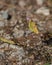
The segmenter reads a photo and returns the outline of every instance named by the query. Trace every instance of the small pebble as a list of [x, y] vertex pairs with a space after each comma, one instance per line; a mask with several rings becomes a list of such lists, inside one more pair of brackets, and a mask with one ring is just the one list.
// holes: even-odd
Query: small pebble
[[2, 21], [0, 21], [0, 27], [4, 27], [4, 22]]
[[27, 4], [23, 1], [25, 0], [20, 0], [19, 3], [20, 6], [23, 7]]
[[38, 5], [42, 5], [44, 1], [45, 0], [36, 0]]
[[40, 7], [42, 8], [37, 9], [36, 13], [38, 14], [42, 14], [46, 16], [50, 15], [50, 10], [45, 7]]
[[23, 36], [24, 35], [24, 31], [22, 30], [18, 30], [13, 33], [13, 34], [15, 38], [19, 38]]

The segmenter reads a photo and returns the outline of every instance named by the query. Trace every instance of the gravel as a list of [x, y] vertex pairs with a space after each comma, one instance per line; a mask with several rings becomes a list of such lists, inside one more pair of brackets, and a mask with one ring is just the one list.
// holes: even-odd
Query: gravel
[[[51, 0], [0, 0], [0, 38], [2, 37], [6, 39], [8, 39], [12, 41], [14, 41], [15, 44], [11, 45], [13, 44], [9, 44], [0, 40], [0, 65], [43, 65], [48, 62], [48, 63], [52, 64], [52, 45], [50, 44], [50, 40], [46, 40], [48, 36], [48, 39], [50, 39], [50, 37], [52, 42], [52, 2]], [[39, 33], [40, 34], [36, 34], [29, 29], [29, 22], [32, 20], [33, 23], [34, 21], [38, 29]], [[50, 36], [48, 34], [49, 32]], [[49, 44], [47, 43], [48, 41], [49, 43]]]

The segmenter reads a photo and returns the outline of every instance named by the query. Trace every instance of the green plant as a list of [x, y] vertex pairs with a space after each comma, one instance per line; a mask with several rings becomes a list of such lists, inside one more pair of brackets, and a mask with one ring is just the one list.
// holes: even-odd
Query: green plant
[[51, 65], [49, 63], [45, 63], [44, 65]]

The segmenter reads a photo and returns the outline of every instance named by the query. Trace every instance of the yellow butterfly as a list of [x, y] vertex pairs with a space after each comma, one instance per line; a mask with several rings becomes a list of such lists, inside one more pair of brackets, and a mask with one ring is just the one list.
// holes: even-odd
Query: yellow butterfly
[[35, 23], [36, 22], [29, 21], [29, 29], [33, 32], [37, 34], [39, 33], [39, 32]]

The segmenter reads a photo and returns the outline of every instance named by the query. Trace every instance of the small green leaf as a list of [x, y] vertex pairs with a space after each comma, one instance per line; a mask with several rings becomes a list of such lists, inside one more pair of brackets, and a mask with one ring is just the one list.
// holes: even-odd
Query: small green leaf
[[49, 63], [45, 63], [44, 65], [51, 65]]
[[29, 22], [29, 29], [33, 32], [37, 34], [39, 33], [39, 32], [35, 23], [36, 22], [30, 21]]

